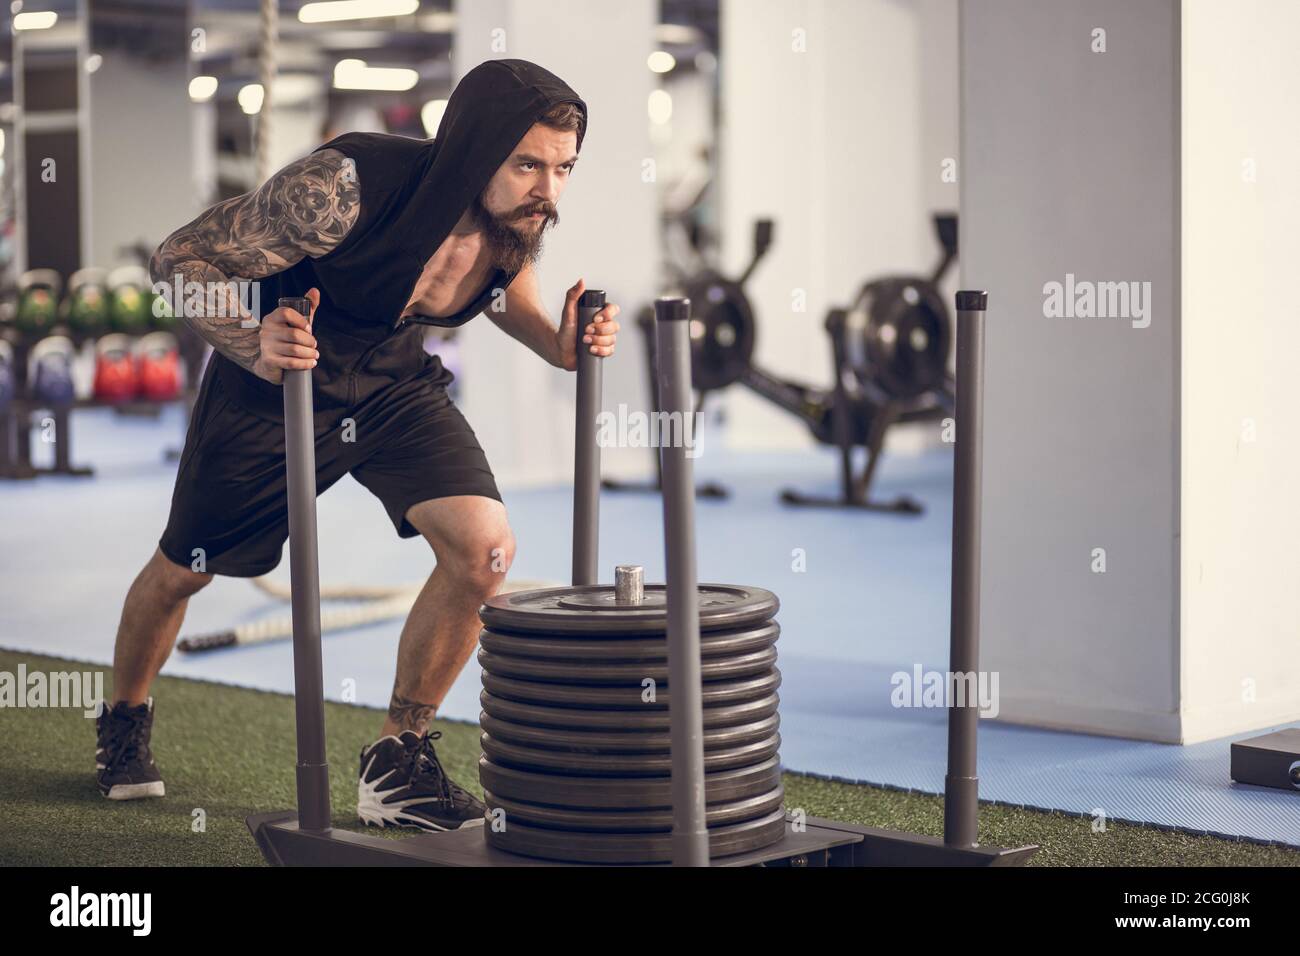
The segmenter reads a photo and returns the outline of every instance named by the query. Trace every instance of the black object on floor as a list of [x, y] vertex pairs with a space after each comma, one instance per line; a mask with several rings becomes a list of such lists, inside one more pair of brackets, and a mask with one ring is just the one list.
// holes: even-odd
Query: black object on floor
[[1239, 783], [1270, 787], [1300, 792], [1300, 728], [1287, 728], [1268, 734], [1232, 743], [1230, 750], [1230, 773], [1233, 780]]

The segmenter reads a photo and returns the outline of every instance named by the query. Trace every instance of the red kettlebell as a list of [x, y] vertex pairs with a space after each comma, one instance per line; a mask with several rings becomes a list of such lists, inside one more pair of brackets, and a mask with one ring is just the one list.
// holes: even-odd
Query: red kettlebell
[[96, 399], [107, 402], [120, 402], [132, 399], [136, 392], [136, 376], [131, 354], [131, 344], [129, 338], [122, 334], [110, 334], [102, 337], [96, 342], [95, 349], [96, 358], [93, 391]]
[[136, 375], [139, 396], [158, 401], [173, 399], [179, 395], [181, 386], [181, 375], [178, 340], [169, 332], [154, 332], [142, 337], [135, 347]]

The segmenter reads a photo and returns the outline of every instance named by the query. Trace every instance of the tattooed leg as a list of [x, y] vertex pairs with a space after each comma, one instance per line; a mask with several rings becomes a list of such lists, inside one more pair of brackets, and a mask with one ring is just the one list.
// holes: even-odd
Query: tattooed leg
[[475, 649], [480, 625], [477, 612], [485, 595], [466, 589], [449, 568], [440, 566], [433, 571], [409, 613], [400, 638], [394, 691], [381, 735], [399, 735], [403, 730], [425, 731], [452, 684]]
[[409, 730], [421, 735], [426, 732], [431, 721], [436, 715], [437, 705], [418, 701], [402, 696], [395, 686], [388, 710], [388, 716], [384, 735], [387, 735], [389, 724], [393, 728], [392, 732], [396, 734]]

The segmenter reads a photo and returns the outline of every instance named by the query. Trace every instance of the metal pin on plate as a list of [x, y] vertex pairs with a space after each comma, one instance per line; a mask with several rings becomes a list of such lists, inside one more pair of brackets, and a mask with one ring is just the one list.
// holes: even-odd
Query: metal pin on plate
[[618, 605], [640, 605], [644, 599], [644, 574], [642, 566], [634, 565], [617, 565], [615, 569], [615, 600]]

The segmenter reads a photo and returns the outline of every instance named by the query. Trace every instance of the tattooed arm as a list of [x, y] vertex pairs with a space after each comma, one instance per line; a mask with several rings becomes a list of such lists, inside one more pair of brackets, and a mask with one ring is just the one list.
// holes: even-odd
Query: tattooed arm
[[283, 168], [256, 190], [215, 205], [167, 238], [154, 253], [149, 266], [153, 281], [171, 283], [177, 273], [183, 283], [198, 282], [204, 289], [222, 289], [220, 300], [208, 295], [204, 314], [195, 315], [193, 308], [175, 308], [196, 332], [222, 354], [263, 378], [279, 382], [279, 371], [263, 367], [260, 328], [240, 325], [247, 317], [234, 291], [233, 280], [257, 280], [291, 267], [307, 256], [321, 256], [340, 245], [359, 216], [359, 189], [354, 162], [335, 149], [317, 151]]

